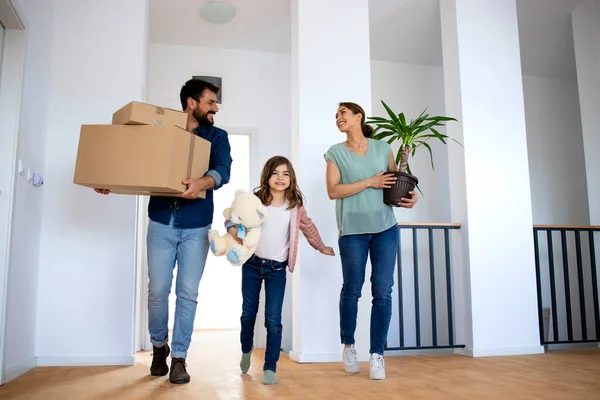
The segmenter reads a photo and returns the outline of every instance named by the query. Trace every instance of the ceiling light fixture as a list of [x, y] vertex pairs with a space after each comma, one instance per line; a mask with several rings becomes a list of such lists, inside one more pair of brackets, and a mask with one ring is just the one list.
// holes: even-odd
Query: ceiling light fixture
[[226, 23], [232, 20], [236, 13], [236, 9], [229, 1], [223, 0], [207, 0], [200, 8], [200, 13], [203, 19], [208, 22], [218, 24]]

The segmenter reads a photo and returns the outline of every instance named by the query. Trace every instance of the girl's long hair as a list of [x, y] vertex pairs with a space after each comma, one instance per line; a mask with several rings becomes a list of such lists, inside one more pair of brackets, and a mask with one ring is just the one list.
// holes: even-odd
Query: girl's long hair
[[293, 209], [294, 207], [303, 205], [303, 195], [298, 186], [295, 172], [291, 163], [288, 159], [282, 156], [274, 156], [266, 162], [261, 174], [260, 182], [260, 186], [254, 189], [254, 193], [261, 201], [263, 205], [268, 206], [270, 205], [273, 199], [268, 181], [274, 172], [276, 168], [282, 165], [286, 165], [289, 172], [290, 182], [290, 186], [286, 189], [285, 196], [289, 203], [288, 209]]

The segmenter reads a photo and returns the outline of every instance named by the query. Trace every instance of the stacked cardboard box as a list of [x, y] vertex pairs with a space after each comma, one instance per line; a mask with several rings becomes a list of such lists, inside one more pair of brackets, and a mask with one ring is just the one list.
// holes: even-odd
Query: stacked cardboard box
[[[109, 189], [112, 193], [139, 195], [175, 196], [185, 191], [187, 187], [181, 181], [190, 178], [202, 178], [209, 168], [210, 142], [185, 130], [187, 122], [187, 113], [138, 102], [130, 102], [113, 114], [112, 125], [81, 125], [80, 137], [74, 179], [75, 184], [98, 189]], [[198, 197], [204, 199], [207, 193], [201, 192]]]

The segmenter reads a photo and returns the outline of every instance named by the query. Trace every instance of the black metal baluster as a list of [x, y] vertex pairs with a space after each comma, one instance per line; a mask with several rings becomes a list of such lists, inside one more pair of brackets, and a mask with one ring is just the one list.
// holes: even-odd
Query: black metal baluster
[[580, 314], [582, 330], [582, 339], [587, 341], [587, 321], [584, 291], [584, 281], [582, 261], [580, 231], [574, 231], [576, 244], [577, 272], [578, 271], [579, 298], [580, 304]]
[[417, 232], [417, 228], [413, 227], [413, 242], [414, 274], [414, 280], [415, 302], [415, 312], [416, 334], [416, 339], [417, 347], [421, 346], [420, 323], [419, 300], [419, 282], [418, 275], [419, 277], [418, 258], [418, 247]]
[[543, 308], [541, 276], [540, 267], [539, 255], [538, 232], [535, 228], [534, 231], [534, 248], [535, 264], [536, 272], [537, 290], [538, 312], [539, 333], [540, 337], [540, 344], [546, 344], [544, 338], [543, 313]]
[[397, 257], [398, 269], [398, 303], [399, 325], [400, 347], [404, 347], [404, 328], [403, 297], [403, 292], [402, 269], [402, 264], [401, 243], [402, 229], [399, 228], [399, 232], [398, 253]]
[[556, 289], [555, 267], [554, 264], [554, 255], [552, 237], [552, 230], [548, 229], [547, 232], [548, 249], [549, 261], [550, 283], [551, 289], [551, 303], [552, 311], [553, 335], [553, 341], [557, 343], [560, 339], [559, 336], [557, 316]]
[[571, 342], [573, 338], [572, 313], [571, 306], [570, 281], [568, 265], [568, 256], [566, 242], [566, 233], [564, 229], [560, 229], [561, 238], [563, 269], [564, 280], [565, 294], [566, 312], [567, 318], [567, 326], [568, 340]]
[[430, 280], [431, 302], [432, 333], [433, 346], [437, 346], [437, 322], [436, 307], [435, 278], [434, 255], [434, 249], [433, 230], [430, 226], [428, 229], [428, 237], [430, 269]]
[[452, 297], [451, 272], [450, 253], [449, 232], [449, 228], [444, 228], [445, 253], [446, 271], [446, 280], [447, 302], [448, 323], [449, 345], [454, 346], [453, 316]]
[[592, 281], [592, 286], [594, 307], [595, 333], [596, 340], [600, 340], [600, 318], [598, 294], [598, 285], [596, 264], [596, 260], [594, 240], [594, 232], [595, 231], [591, 230], [588, 232], [589, 236], [589, 242], [591, 263]]

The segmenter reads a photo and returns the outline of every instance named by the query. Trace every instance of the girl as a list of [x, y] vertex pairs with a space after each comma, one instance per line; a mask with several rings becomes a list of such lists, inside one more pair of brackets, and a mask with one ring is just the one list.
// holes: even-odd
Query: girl
[[[365, 111], [355, 103], [340, 103], [336, 116], [336, 125], [347, 137], [346, 141], [332, 146], [325, 155], [327, 162], [326, 180], [329, 197], [336, 200], [336, 214], [339, 233], [339, 248], [342, 265], [343, 279], [340, 300], [340, 320], [341, 340], [344, 345], [343, 360], [346, 372], [355, 373], [360, 371], [357, 352], [354, 347], [358, 300], [364, 283], [367, 258], [370, 252], [372, 268], [371, 283], [372, 301], [370, 331], [370, 379], [386, 379], [383, 353], [391, 316], [391, 296], [399, 235], [397, 224], [392, 207], [384, 203], [382, 190], [392, 184], [396, 178], [389, 175], [384, 175], [384, 171], [398, 169], [390, 146], [387, 142], [371, 139], [373, 129], [365, 123]], [[402, 199], [399, 207], [412, 208], [418, 199], [414, 190], [410, 199]]]
[[[300, 229], [313, 248], [325, 255], [334, 256], [333, 249], [324, 245], [316, 227], [308, 216], [303, 205], [303, 195], [298, 187], [294, 170], [289, 160], [278, 155], [267, 160], [262, 172], [259, 187], [255, 189], [254, 193], [268, 209], [269, 217], [262, 228], [261, 238], [255, 253], [242, 267], [242, 292], [243, 300], [240, 335], [242, 354], [240, 365], [243, 374], [248, 372], [250, 365], [250, 358], [253, 347], [254, 330], [262, 282], [265, 281], [265, 325], [267, 332], [263, 384], [276, 384], [276, 365], [279, 358], [282, 336], [282, 308], [286, 283], [286, 264], [291, 272], [294, 272]], [[237, 228], [228, 226], [229, 233], [237, 239]]]

